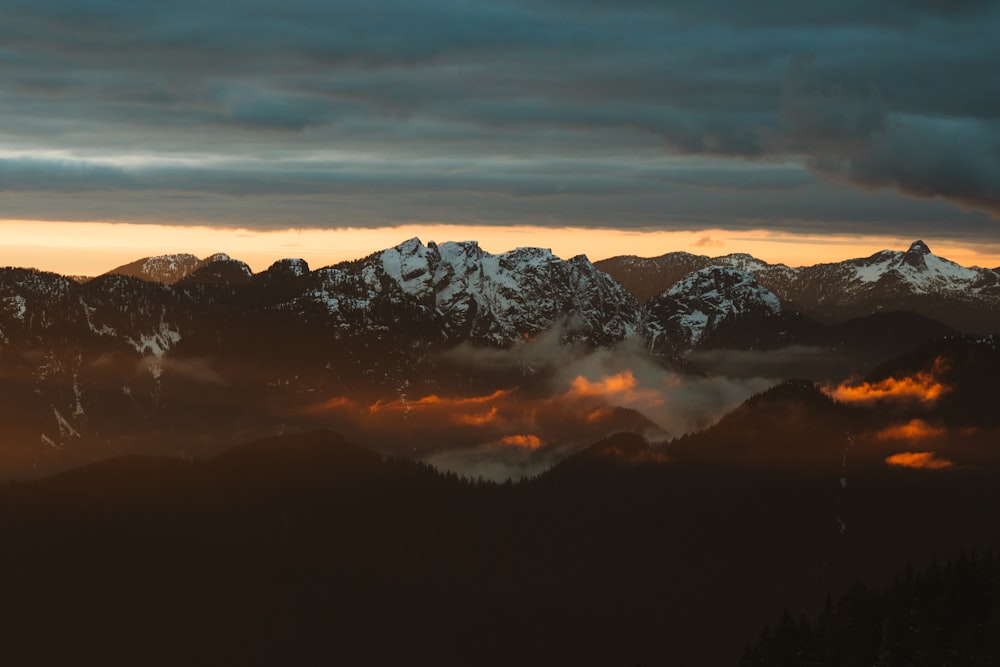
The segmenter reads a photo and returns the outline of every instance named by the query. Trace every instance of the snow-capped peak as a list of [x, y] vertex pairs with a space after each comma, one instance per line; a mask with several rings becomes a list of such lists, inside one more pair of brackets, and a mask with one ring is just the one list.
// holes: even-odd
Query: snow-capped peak
[[975, 284], [981, 277], [981, 271], [974, 268], [968, 268], [933, 254], [927, 245], [921, 240], [916, 240], [905, 252], [893, 251], [882, 251], [864, 259], [850, 260], [842, 264], [852, 270], [854, 280], [862, 284], [878, 282], [888, 278], [907, 287], [911, 292], [919, 294], [934, 291], [963, 293], [975, 288]]
[[666, 292], [650, 300], [647, 305], [645, 320], [651, 349], [689, 349], [695, 346], [726, 321], [749, 315], [775, 315], [781, 312], [781, 303], [777, 296], [759, 284], [751, 273], [726, 266], [712, 266], [690, 274]]

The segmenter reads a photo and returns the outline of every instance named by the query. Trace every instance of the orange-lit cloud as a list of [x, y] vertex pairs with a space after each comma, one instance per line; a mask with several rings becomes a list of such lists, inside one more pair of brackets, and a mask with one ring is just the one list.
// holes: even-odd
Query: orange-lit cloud
[[881, 440], [920, 440], [937, 437], [944, 435], [945, 429], [933, 426], [920, 419], [914, 419], [906, 423], [889, 427], [877, 432], [876, 437]]
[[464, 414], [460, 413], [454, 415], [454, 421], [457, 423], [472, 425], [486, 425], [497, 421], [498, 417], [498, 408], [494, 406], [485, 412]]
[[933, 452], [901, 452], [885, 458], [886, 463], [893, 466], [923, 469], [945, 469], [954, 467], [953, 462], [947, 459], [940, 458]]
[[381, 412], [407, 412], [426, 409], [446, 409], [457, 410], [486, 405], [497, 401], [510, 395], [513, 390], [498, 390], [489, 395], [462, 397], [444, 397], [434, 394], [428, 395], [415, 400], [401, 399], [388, 402], [377, 401], [369, 407], [369, 411], [373, 414]]
[[317, 415], [335, 411], [339, 409], [357, 409], [358, 405], [356, 401], [343, 396], [335, 396], [323, 402], [306, 407], [301, 410], [301, 414], [313, 415]]
[[613, 414], [613, 412], [610, 408], [602, 407], [588, 413], [586, 417], [587, 421], [592, 423], [600, 421], [607, 418]]
[[700, 248], [704, 248], [708, 247], [713, 248], [720, 248], [725, 245], [725, 241], [718, 240], [706, 235], [694, 242], [693, 246]]
[[403, 397], [369, 403], [342, 396], [335, 396], [296, 412], [298, 416], [322, 420], [331, 427], [347, 433], [358, 433], [377, 441], [426, 443], [427, 448], [442, 444], [497, 446], [528, 451], [579, 442], [592, 441], [615, 432], [633, 430], [646, 431], [652, 424], [637, 412], [619, 407], [626, 403], [653, 404], [662, 400], [659, 392], [643, 389], [630, 371], [592, 381], [581, 376], [571, 381], [568, 390], [554, 396], [534, 396], [516, 387], [498, 390], [487, 394], [464, 396], [429, 395], [411, 398]]
[[346, 397], [338, 396], [330, 399], [319, 406], [326, 409], [333, 409], [339, 407], [343, 407], [347, 406], [352, 407], [356, 405], [355, 401]]
[[634, 403], [642, 403], [648, 405], [658, 405], [664, 402], [664, 396], [654, 389], [641, 388], [632, 371], [627, 370], [614, 375], [604, 376], [598, 381], [591, 381], [581, 375], [572, 380], [570, 389], [565, 396], [574, 397], [603, 397], [617, 402]]
[[898, 378], [890, 377], [875, 383], [864, 382], [856, 385], [846, 382], [832, 389], [826, 388], [827, 393], [839, 400], [847, 402], [870, 403], [886, 400], [899, 400], [932, 403], [951, 389], [937, 378], [945, 368], [944, 361], [939, 357], [930, 371], [917, 373], [913, 376]]
[[532, 434], [516, 434], [506, 436], [500, 439], [499, 444], [506, 446], [510, 446], [531, 449], [539, 449], [544, 443], [540, 438]]

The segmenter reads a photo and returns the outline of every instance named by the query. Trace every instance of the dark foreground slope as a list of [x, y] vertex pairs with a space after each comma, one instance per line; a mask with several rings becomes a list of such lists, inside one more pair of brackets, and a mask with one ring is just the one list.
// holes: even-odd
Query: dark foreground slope
[[996, 473], [983, 469], [936, 472], [875, 468], [854, 470], [848, 494], [837, 481], [838, 470], [725, 467], [699, 461], [669, 462], [633, 435], [600, 443], [535, 480], [516, 485], [472, 484], [412, 462], [389, 460], [327, 432], [257, 442], [204, 462], [133, 458], [111, 460], [50, 478], [0, 487], [0, 643], [10, 664], [674, 664], [735, 665], [746, 642], [785, 607], [817, 613], [828, 593], [841, 594], [859, 577], [878, 586], [906, 564], [951, 557], [962, 547], [1000, 548], [1000, 529], [990, 515], [1000, 502]]
[[778, 621], [764, 628], [757, 642], [747, 647], [741, 662], [742, 667], [794, 667], [800, 665], [813, 665], [825, 667], [866, 667], [870, 665], [947, 665], [987, 666], [1000, 664], [1000, 562], [990, 552], [981, 557], [973, 551], [943, 565], [936, 560], [922, 572], [915, 572], [910, 566], [894, 578], [892, 585], [883, 591], [872, 590], [860, 582], [835, 603], [830, 599], [817, 619], [796, 618], [787, 610]]

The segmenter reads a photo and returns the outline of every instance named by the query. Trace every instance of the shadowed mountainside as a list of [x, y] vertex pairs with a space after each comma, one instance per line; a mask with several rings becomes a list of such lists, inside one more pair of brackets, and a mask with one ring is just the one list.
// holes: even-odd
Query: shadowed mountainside
[[[642, 456], [650, 447], [634, 436], [618, 436], [534, 479], [517, 484], [472, 483], [413, 462], [387, 459], [327, 432], [258, 441], [203, 462], [131, 457], [111, 460], [34, 482], [10, 483], [0, 488], [0, 522], [5, 548], [0, 554], [0, 636], [7, 659], [24, 664], [276, 664], [673, 664], [732, 665], [763, 623], [787, 607], [817, 612], [827, 593], [842, 594], [859, 577], [879, 586], [906, 563], [953, 556], [961, 547], [997, 548], [1000, 534], [990, 514], [1000, 500], [996, 474], [985, 469], [932, 472], [873, 467], [854, 471], [847, 495], [837, 483], [837, 469], [744, 469]], [[839, 513], [850, 528], [839, 531], [835, 518]]]

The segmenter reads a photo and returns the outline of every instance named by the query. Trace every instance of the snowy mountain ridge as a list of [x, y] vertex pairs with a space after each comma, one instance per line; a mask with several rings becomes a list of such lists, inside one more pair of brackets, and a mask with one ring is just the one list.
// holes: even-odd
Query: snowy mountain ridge
[[955, 292], [980, 292], [994, 285], [991, 281], [981, 281], [984, 270], [977, 268], [967, 268], [949, 260], [934, 255], [923, 241], [919, 240], [913, 243], [906, 252], [890, 251], [883, 251], [864, 259], [849, 260], [841, 264], [849, 271], [853, 271], [852, 283], [868, 284], [875, 283], [895, 273], [916, 293], [926, 293], [932, 291]]
[[647, 301], [665, 292], [692, 272], [712, 266], [726, 266], [749, 272], [784, 303], [819, 319], [836, 321], [882, 311], [912, 310], [960, 329], [987, 331], [1000, 325], [1000, 274], [990, 269], [963, 266], [932, 253], [925, 241], [917, 240], [905, 251], [882, 250], [868, 257], [794, 268], [781, 264], [769, 264], [748, 255], [735, 254], [712, 258], [680, 252], [649, 258], [622, 256], [599, 261], [595, 265], [616, 279], [641, 301]]
[[[346, 263], [319, 270], [324, 283], [312, 296], [328, 305], [332, 312], [369, 308], [378, 297], [400, 298], [442, 320], [444, 332], [450, 340], [466, 339], [499, 346], [524, 337], [537, 335], [559, 323], [565, 323], [569, 339], [607, 345], [638, 333], [640, 319], [638, 302], [624, 289], [582, 255], [564, 261], [542, 248], [520, 248], [496, 255], [483, 251], [475, 241], [424, 244], [416, 237], [354, 263]], [[354, 296], [347, 304], [342, 297], [346, 291]]]

